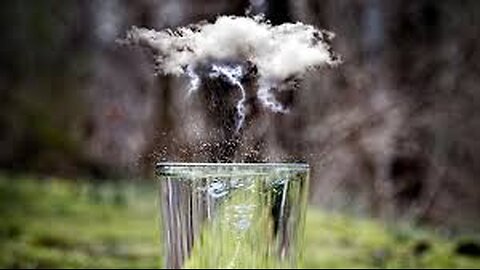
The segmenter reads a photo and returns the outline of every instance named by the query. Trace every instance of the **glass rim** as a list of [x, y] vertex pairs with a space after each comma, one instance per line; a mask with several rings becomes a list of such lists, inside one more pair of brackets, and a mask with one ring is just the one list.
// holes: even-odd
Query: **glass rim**
[[247, 167], [268, 168], [294, 168], [303, 169], [301, 168], [307, 169], [311, 166], [307, 163], [248, 163], [241, 163], [243, 162], [235, 163], [216, 163], [188, 162], [157, 162], [154, 167], [157, 169], [165, 167], [201, 167], [216, 168], [216, 167], [220, 168], [225, 167], [225, 168], [230, 167]]

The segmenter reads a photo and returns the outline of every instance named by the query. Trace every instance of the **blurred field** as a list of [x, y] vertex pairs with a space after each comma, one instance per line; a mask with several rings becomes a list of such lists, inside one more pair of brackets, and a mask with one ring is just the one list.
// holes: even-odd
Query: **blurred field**
[[[154, 183], [108, 182], [100, 183], [59, 179], [32, 179], [28, 177], [14, 177], [0, 176], [0, 268], [159, 268], [161, 265], [156, 193]], [[377, 221], [323, 212], [312, 208], [308, 213], [307, 230], [307, 246], [304, 266], [314, 268], [339, 268], [343, 267], [406, 268], [426, 267], [459, 268], [480, 268], [480, 259], [471, 255], [459, 255], [457, 249], [467, 240], [475, 244], [474, 237], [447, 238], [433, 232], [406, 225], [387, 226]]]

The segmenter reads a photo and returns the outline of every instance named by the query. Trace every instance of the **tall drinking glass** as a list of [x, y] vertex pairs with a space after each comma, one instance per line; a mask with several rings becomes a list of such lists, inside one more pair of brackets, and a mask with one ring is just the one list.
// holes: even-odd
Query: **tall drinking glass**
[[156, 168], [160, 189], [161, 219], [163, 239], [164, 267], [173, 268], [297, 268], [303, 254], [304, 228], [309, 177], [309, 167], [305, 164], [284, 164], [210, 163], [206, 164], [192, 163], [159, 163]]

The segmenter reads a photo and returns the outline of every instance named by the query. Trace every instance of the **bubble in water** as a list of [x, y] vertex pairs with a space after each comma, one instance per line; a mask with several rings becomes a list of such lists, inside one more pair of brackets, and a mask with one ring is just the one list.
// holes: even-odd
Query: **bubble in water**
[[271, 181], [270, 185], [276, 193], [282, 190], [284, 185], [286, 184], [286, 180], [283, 178], [278, 178], [272, 181]]
[[231, 187], [235, 189], [250, 189], [254, 187], [253, 182], [254, 181], [250, 178], [241, 178], [237, 179], [232, 179], [231, 182]]
[[228, 188], [225, 182], [217, 179], [215, 180], [209, 184], [208, 191], [209, 195], [214, 198], [220, 198], [228, 194]]
[[250, 228], [251, 224], [252, 224], [253, 214], [255, 208], [255, 204], [241, 204], [229, 206], [226, 213], [228, 213], [226, 220], [229, 224], [231, 226], [238, 232], [242, 232]]

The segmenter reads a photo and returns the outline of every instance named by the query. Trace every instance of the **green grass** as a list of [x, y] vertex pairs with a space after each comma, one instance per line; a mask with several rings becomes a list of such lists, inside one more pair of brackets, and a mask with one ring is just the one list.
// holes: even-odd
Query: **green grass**
[[158, 221], [155, 206], [155, 193], [146, 186], [137, 186], [122, 184], [117, 186], [110, 184], [94, 185], [61, 180], [36, 181], [21, 179], [8, 180], [0, 179], [0, 204], [1, 216], [0, 235], [1, 239], [0, 250], [0, 267], [45, 268], [53, 268], [66, 267], [71, 268], [84, 267], [88, 268], [99, 267], [105, 268], [122, 267], [156, 267], [159, 262], [159, 237], [157, 227]]
[[[80, 181], [53, 179], [34, 180], [25, 178], [0, 176], [0, 268], [160, 268], [161, 264], [158, 210], [155, 186], [151, 183], [107, 183], [97, 184]], [[344, 267], [357, 268], [404, 268], [427, 267], [476, 268], [480, 267], [479, 258], [456, 255], [455, 250], [458, 240], [444, 238], [432, 232], [404, 225], [389, 226], [374, 220], [355, 218], [344, 215], [320, 211], [312, 208], [307, 212], [305, 267], [318, 268], [340, 268]]]

